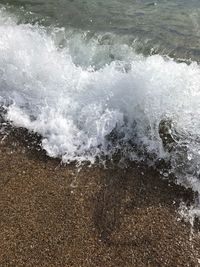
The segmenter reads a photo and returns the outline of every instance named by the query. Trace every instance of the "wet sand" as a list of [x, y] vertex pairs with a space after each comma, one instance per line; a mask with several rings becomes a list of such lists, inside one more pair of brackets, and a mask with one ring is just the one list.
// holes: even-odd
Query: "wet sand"
[[109, 266], [118, 267], [131, 266], [135, 267], [182, 266], [198, 266], [198, 258], [200, 258], [200, 239], [197, 228], [192, 239], [190, 226], [179, 218], [177, 210], [181, 201], [189, 203], [193, 200], [193, 193], [181, 187], [160, 179], [155, 171], [134, 165], [123, 170], [118, 168], [106, 169], [98, 167], [84, 167], [79, 173], [75, 165], [61, 166], [59, 160], [49, 159], [42, 151], [37, 151], [37, 147], [27, 147], [31, 140], [18, 130], [0, 142], [0, 267], [8, 266], [19, 267], [23, 266], [44, 267], [58, 266], [71, 267], [89, 267], [96, 266], [105, 267]]

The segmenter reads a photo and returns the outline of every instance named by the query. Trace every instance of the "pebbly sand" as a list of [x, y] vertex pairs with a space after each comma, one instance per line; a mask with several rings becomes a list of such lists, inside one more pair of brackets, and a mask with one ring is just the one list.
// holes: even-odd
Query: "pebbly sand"
[[200, 238], [198, 234], [198, 229], [194, 229], [194, 236], [191, 236], [191, 229], [189, 225], [180, 219], [177, 210], [181, 201], [189, 203], [193, 200], [193, 193], [181, 187], [160, 179], [155, 171], [134, 165], [124, 170], [118, 168], [106, 169], [98, 167], [85, 167], [79, 172], [75, 165], [61, 166], [59, 160], [50, 159], [41, 151], [37, 151], [37, 145], [29, 146], [33, 140], [20, 130], [16, 130], [0, 142], [0, 263], [1, 267], [9, 266], [18, 267], [24, 266], [43, 267], [55, 267], [59, 266], [68, 267], [117, 267], [134, 266], [132, 267], [187, 266], [200, 266]]

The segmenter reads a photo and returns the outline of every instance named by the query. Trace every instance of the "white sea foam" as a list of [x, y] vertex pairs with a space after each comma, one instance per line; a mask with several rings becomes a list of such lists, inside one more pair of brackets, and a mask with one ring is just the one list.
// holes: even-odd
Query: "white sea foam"
[[[11, 121], [17, 126], [24, 127], [41, 135], [43, 147], [51, 157], [61, 157], [64, 162], [76, 161], [81, 162], [87, 160], [94, 162], [96, 158], [102, 155], [109, 157], [120, 150], [124, 157], [131, 159], [148, 156], [152, 163], [161, 158], [171, 161], [171, 172], [175, 173], [179, 182], [200, 192], [199, 178], [200, 148], [199, 134], [200, 130], [200, 68], [195, 62], [190, 65], [183, 63], [177, 63], [170, 59], [166, 59], [158, 55], [146, 57], [136, 55], [131, 48], [126, 45], [105, 41], [105, 35], [88, 39], [88, 33], [75, 33], [61, 29], [47, 29], [37, 26], [19, 24], [0, 8], [0, 101], [7, 109], [6, 118]], [[165, 151], [159, 132], [160, 122], [164, 120], [172, 122], [171, 135], [174, 141], [173, 149]], [[113, 39], [107, 36], [107, 40]], [[62, 42], [64, 47], [60, 47]]]

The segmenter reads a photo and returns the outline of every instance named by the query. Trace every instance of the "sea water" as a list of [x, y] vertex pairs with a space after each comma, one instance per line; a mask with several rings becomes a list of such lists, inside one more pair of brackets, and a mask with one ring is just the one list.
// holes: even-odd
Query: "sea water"
[[200, 193], [200, 69], [199, 65], [200, 53], [200, 15], [200, 6], [198, 1], [131, 1], [127, 0], [91, 1], [68, 0], [52, 1], [32, 1], [28, 0], [6, 1], [0, 0], [0, 103], [6, 112], [4, 118], [15, 126], [26, 128], [41, 135], [42, 139], [41, 143], [42, 147], [50, 157], [60, 157], [65, 164], [75, 161], [80, 164], [88, 161], [92, 164], [98, 161], [102, 163], [116, 155], [120, 156], [120, 161], [143, 161], [155, 167], [161, 162], [166, 162], [169, 168], [162, 173], [165, 178], [172, 174], [179, 183]]

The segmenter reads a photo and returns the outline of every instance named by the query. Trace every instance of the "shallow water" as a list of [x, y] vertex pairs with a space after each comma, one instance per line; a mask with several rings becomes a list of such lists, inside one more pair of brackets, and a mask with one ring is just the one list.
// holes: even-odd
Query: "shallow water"
[[164, 177], [174, 175], [178, 182], [200, 192], [199, 174], [200, 148], [200, 121], [200, 69], [198, 64], [199, 56], [199, 9], [197, 1], [162, 1], [158, 2], [142, 1], [127, 2], [112, 1], [81, 2], [73, 1], [20, 1], [1, 1], [0, 14], [0, 102], [6, 111], [6, 118], [16, 126], [23, 127], [42, 135], [42, 146], [50, 157], [60, 157], [65, 162], [71, 162], [75, 160], [80, 163], [87, 160], [93, 163], [98, 159], [102, 162], [106, 159], [112, 159], [116, 154], [121, 156], [121, 164], [130, 160], [142, 160], [155, 167], [161, 162], [166, 161], [169, 168], [161, 172]]
[[18, 13], [20, 9], [27, 11], [26, 20], [34, 22], [39, 21], [45, 25], [54, 23], [67, 28], [72, 27], [76, 29], [87, 30], [91, 31], [91, 34], [102, 32], [114, 33], [123, 38], [125, 37], [125, 42], [133, 47], [137, 41], [137, 49], [145, 54], [156, 53], [166, 54], [184, 59], [192, 59], [196, 61], [200, 59], [200, 44], [199, 40], [200, 34], [200, 8], [198, 0], [185, 1], [183, 0], [166, 0], [154, 1], [144, 0], [140, 1], [136, 0], [132, 1], [128, 0], [124, 1], [114, 0], [105, 1], [95, 0], [87, 0], [83, 1], [77, 0], [63, 0], [55, 1], [49, 0], [45, 1], [40, 0], [36, 1], [29, 0], [5, 1], [0, 0], [1, 4], [8, 4], [13, 8], [15, 13]]

